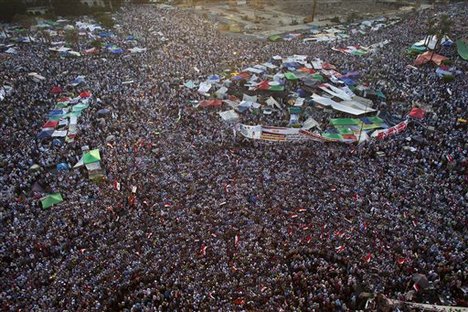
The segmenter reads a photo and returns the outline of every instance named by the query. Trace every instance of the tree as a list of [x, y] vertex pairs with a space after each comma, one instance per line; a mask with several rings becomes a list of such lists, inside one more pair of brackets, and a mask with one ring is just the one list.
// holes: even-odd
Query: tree
[[430, 48], [428, 46], [431, 40], [432, 36], [436, 35], [436, 26], [437, 22], [435, 18], [431, 18], [430, 20], [429, 18], [428, 25], [427, 36], [425, 39], [425, 40], [424, 44], [426, 48]]
[[[430, 31], [431, 31], [430, 35], [433, 36], [435, 35], [437, 40], [435, 45], [434, 50], [440, 47], [441, 41], [442, 43], [443, 38], [451, 33], [451, 28], [453, 24], [453, 21], [451, 21], [449, 16], [445, 14], [443, 14], [437, 22], [434, 21], [430, 22]], [[432, 60], [433, 54], [432, 52], [431, 56], [431, 60]]]
[[102, 48], [102, 44], [100, 40], [93, 40], [91, 43], [91, 45], [93, 48], [100, 49]]
[[316, 12], [317, 0], [314, 0], [313, 2], [312, 11], [311, 22], [313, 22], [315, 17]]
[[22, 15], [18, 14], [13, 17], [12, 21], [20, 25], [23, 29], [21, 32], [22, 37], [23, 36], [27, 36], [31, 41], [31, 26], [35, 25], [36, 23], [35, 19], [33, 17], [26, 15]]
[[70, 45], [76, 47], [74, 48], [78, 48], [79, 39], [79, 35], [77, 30], [75, 29], [70, 29], [72, 30], [67, 30], [65, 33], [65, 41]]
[[109, 9], [112, 11], [118, 10], [121, 6], [122, 4], [122, 0], [108, 0], [107, 4], [108, 4]]
[[49, 32], [48, 32], [43, 29], [42, 29], [38, 31], [40, 32], [38, 33], [40, 33], [44, 43], [51, 43], [51, 39], [52, 39]]
[[55, 11], [56, 15], [65, 16], [78, 16], [83, 14], [85, 10], [85, 9], [84, 5], [79, 1], [81, 0], [69, 0], [65, 1], [61, 0], [52, 0], [52, 5]]
[[26, 10], [26, 6], [24, 5], [22, 1], [14, 0], [0, 0], [0, 21], [2, 21], [11, 22], [14, 16], [18, 14], [24, 14]]
[[108, 29], [110, 29], [114, 27], [115, 23], [111, 16], [110, 16], [107, 14], [100, 13], [95, 16], [97, 22], [104, 27]]

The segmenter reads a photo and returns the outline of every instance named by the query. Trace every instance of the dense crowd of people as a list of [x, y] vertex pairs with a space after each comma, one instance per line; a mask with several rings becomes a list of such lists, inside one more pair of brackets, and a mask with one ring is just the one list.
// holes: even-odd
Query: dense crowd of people
[[[414, 60], [405, 54], [406, 48], [426, 35], [428, 19], [435, 11], [411, 12], [397, 25], [364, 35], [354, 35], [339, 44], [368, 45], [388, 39], [390, 44], [363, 58], [331, 51], [335, 43], [270, 42], [234, 37], [216, 30], [213, 23], [186, 10], [157, 8], [152, 6], [130, 6], [115, 14], [121, 34], [111, 40], [124, 47], [127, 34], [137, 34], [147, 53], [129, 56], [105, 54], [68, 59], [54, 56], [45, 42], [18, 45], [18, 54], [1, 60], [0, 85], [9, 84], [15, 91], [1, 102], [0, 144], [1, 150], [0, 304], [2, 310], [122, 310], [131, 311], [182, 310], [343, 311], [363, 309], [370, 293], [404, 301], [466, 306], [466, 277], [467, 163], [466, 124], [456, 120], [467, 117], [468, 90], [466, 80], [467, 63], [458, 56], [454, 47], [441, 49], [456, 69], [454, 81], [446, 83], [436, 76], [434, 66], [427, 64], [416, 69], [407, 67]], [[196, 109], [188, 101], [204, 99], [197, 91], [182, 86], [184, 81], [197, 80], [226, 69], [237, 70], [268, 60], [275, 55], [287, 56], [297, 54], [320, 58], [343, 70], [359, 71], [365, 83], [380, 88], [388, 98], [374, 105], [381, 111], [403, 116], [416, 104], [432, 110], [423, 121], [411, 124], [406, 132], [383, 141], [371, 141], [362, 145], [310, 143], [266, 143], [233, 136], [232, 126], [222, 122], [215, 110]], [[67, 95], [90, 89], [95, 99], [79, 119], [80, 132], [75, 142], [58, 145], [36, 137], [57, 97], [49, 93], [53, 85], [63, 86]], [[55, 171], [56, 163], [77, 163], [85, 145], [100, 150], [106, 178], [100, 184], [89, 180], [84, 169]], [[466, 34], [466, 3], [438, 7], [454, 21], [450, 36], [456, 39]], [[46, 193], [61, 192], [65, 202], [46, 210], [39, 208], [37, 185]], [[282, 124], [277, 115], [248, 115], [242, 116], [244, 124]], [[314, 117], [322, 123], [337, 113], [317, 110]], [[86, 75], [86, 85], [65, 87], [78, 75]], [[47, 79], [35, 83], [26, 74], [36, 71]], [[96, 113], [104, 107], [112, 113], [103, 117]], [[89, 40], [80, 40], [80, 49], [89, 48]], [[415, 273], [425, 276], [425, 283], [414, 280]], [[38, 163], [40, 170], [29, 169]]]

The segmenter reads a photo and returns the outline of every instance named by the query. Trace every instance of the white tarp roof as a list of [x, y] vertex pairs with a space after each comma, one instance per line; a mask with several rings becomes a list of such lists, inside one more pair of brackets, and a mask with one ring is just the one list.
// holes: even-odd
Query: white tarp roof
[[38, 82], [42, 80], [46, 80], [44, 79], [46, 78], [34, 72], [32, 72], [27, 75], [32, 78], [34, 81]]
[[267, 105], [273, 107], [275, 107], [281, 110], [282, 108], [280, 104], [272, 97], [269, 97], [266, 101]]
[[257, 96], [250, 96], [246, 94], [243, 94], [243, 101], [249, 102], [253, 102], [253, 103], [257, 102]]
[[218, 113], [223, 120], [228, 122], [230, 121], [234, 121], [239, 119], [239, 115], [233, 110], [229, 110], [229, 111], [220, 112]]
[[199, 87], [198, 92], [202, 94], [205, 94], [206, 93], [211, 89], [212, 85], [208, 83], [204, 82], [202, 82]]
[[134, 47], [134, 48], [129, 49], [130, 53], [142, 53], [147, 51], [147, 49], [145, 48]]
[[322, 84], [319, 88], [324, 91], [334, 96], [346, 101], [347, 100], [351, 100], [352, 97], [347, 92], [332, 85], [328, 84]]
[[239, 123], [238, 128], [239, 132], [244, 136], [248, 138], [255, 139], [260, 139], [262, 131], [262, 126], [260, 125], [252, 126], [240, 124]]
[[354, 101], [353, 101], [336, 102], [329, 98], [323, 97], [313, 93], [312, 100], [324, 106], [330, 106], [334, 109], [343, 112], [353, 115], [360, 115], [371, 112], [376, 110], [368, 108], [364, 106], [364, 109], [360, 108], [359, 107], [359, 103]]
[[315, 127], [319, 128], [319, 124], [314, 118], [310, 117], [303, 123], [302, 129], [308, 130]]

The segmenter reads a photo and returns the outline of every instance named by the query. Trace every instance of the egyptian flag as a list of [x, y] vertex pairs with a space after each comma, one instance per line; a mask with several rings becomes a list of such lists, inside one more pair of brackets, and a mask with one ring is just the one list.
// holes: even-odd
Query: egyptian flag
[[453, 162], [454, 160], [453, 156], [449, 154], [445, 156], [447, 157], [446, 158], [449, 163]]
[[307, 235], [305, 238], [305, 241], [307, 244], [311, 242], [312, 238], [312, 236], [311, 235]]
[[205, 256], [206, 254], [206, 252], [207, 246], [203, 243], [201, 246], [199, 251], [202, 256]]
[[344, 245], [341, 245], [335, 248], [336, 253], [340, 253], [344, 251], [345, 247]]
[[413, 285], [413, 289], [417, 292], [421, 291], [420, 290], [420, 286], [416, 283]]
[[360, 231], [363, 232], [367, 229], [367, 224], [366, 222], [362, 222], [360, 225]]
[[402, 257], [398, 257], [397, 259], [397, 263], [400, 265], [403, 265], [406, 261], [406, 259]]
[[239, 236], [237, 235], [235, 235], [234, 242], [235, 248], [238, 248], [239, 244]]
[[238, 298], [234, 300], [234, 304], [237, 305], [243, 305], [245, 304], [245, 300], [242, 298]]
[[121, 187], [120, 183], [116, 180], [115, 179], [113, 185], [115, 190], [120, 191]]
[[128, 198], [128, 202], [130, 206], [134, 206], [135, 205], [136, 197], [134, 193], [132, 193]]
[[370, 262], [372, 258], [372, 254], [370, 253], [368, 253], [363, 259], [365, 263], [369, 263]]

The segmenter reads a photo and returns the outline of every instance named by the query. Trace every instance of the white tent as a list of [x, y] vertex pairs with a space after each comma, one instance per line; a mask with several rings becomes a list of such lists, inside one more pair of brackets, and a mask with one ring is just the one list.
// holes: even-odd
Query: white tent
[[27, 75], [30, 77], [31, 77], [31, 79], [37, 82], [39, 82], [45, 80], [45, 77], [42, 76], [37, 73], [33, 72], [32, 72]]
[[142, 53], [147, 51], [147, 49], [145, 48], [134, 47], [134, 48], [129, 49], [130, 53]]
[[220, 112], [218, 113], [223, 120], [228, 122], [235, 121], [239, 119], [239, 115], [233, 110], [229, 110], [229, 111]]
[[12, 48], [7, 49], [5, 52], [5, 53], [12, 54], [17, 54], [17, 50], [11, 47]]

